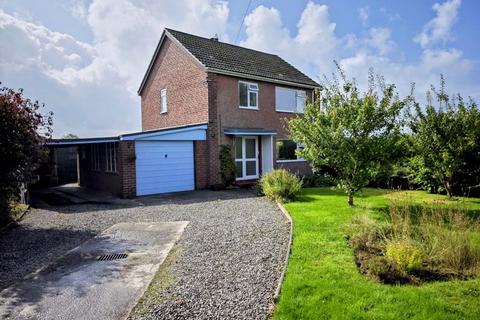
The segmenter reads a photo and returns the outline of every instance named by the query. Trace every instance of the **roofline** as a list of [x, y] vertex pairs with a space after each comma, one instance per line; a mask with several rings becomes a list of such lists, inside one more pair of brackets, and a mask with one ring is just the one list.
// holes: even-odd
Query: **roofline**
[[[233, 76], [243, 78], [258, 80], [275, 83], [306, 88], [310, 89], [314, 89], [320, 87], [320, 84], [315, 85], [307, 84], [299, 82], [287, 81], [270, 78], [243, 73], [228, 71], [215, 68], [208, 68], [199, 60], [179, 41], [165, 28], [160, 39], [158, 43], [155, 51], [151, 59], [146, 72], [143, 78], [139, 88], [136, 93], [140, 96], [144, 88], [151, 72], [153, 68], [155, 62], [160, 52], [161, 47], [164, 41], [165, 37], [167, 37], [188, 55], [192, 58], [194, 62], [200, 66], [205, 72], [209, 72]], [[273, 54], [265, 53], [270, 55], [277, 56]], [[257, 52], [266, 53], [260, 51]]]
[[96, 143], [100, 143], [117, 142], [120, 140], [119, 137], [97, 137], [95, 138], [89, 138], [67, 139], [52, 139], [46, 142], [47, 146], [68, 145], [92, 144]]
[[160, 133], [176, 133], [190, 130], [194, 129], [198, 129], [207, 130], [207, 123], [205, 122], [198, 123], [185, 125], [172, 127], [168, 127], [159, 129], [123, 134], [115, 137], [97, 137], [89, 138], [67, 139], [53, 139], [46, 142], [46, 146], [69, 145], [77, 145], [86, 144], [103, 143], [125, 141], [130, 141], [134, 140], [139, 137], [148, 137]]
[[152, 70], [156, 60], [160, 52], [161, 47], [164, 41], [165, 37], [167, 37], [181, 49], [189, 56], [205, 71], [206, 67], [186, 48], [169, 32], [167, 28], [165, 28], [155, 50], [155, 51], [151, 59], [146, 72], [143, 78], [139, 88], [136, 93], [140, 96], [142, 92]]
[[209, 72], [226, 75], [242, 78], [252, 79], [255, 80], [260, 80], [266, 82], [276, 83], [281, 84], [292, 86], [301, 87], [311, 89], [319, 88], [321, 86], [319, 85], [311, 85], [299, 82], [288, 81], [275, 79], [266, 77], [253, 75], [244, 73], [228, 71], [214, 68], [206, 68], [206, 71]]
[[198, 123], [180, 126], [174, 127], [170, 127], [158, 129], [139, 132], [120, 135], [119, 137], [120, 141], [128, 141], [135, 140], [139, 137], [147, 137], [161, 133], [167, 133], [165, 134], [176, 133], [186, 131], [194, 129], [198, 129], [207, 130], [207, 123]]

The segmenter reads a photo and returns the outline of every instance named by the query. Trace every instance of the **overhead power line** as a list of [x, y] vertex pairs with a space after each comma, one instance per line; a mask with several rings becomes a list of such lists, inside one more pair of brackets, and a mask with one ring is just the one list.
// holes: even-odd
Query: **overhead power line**
[[234, 44], [237, 44], [238, 38], [243, 26], [245, 18], [247, 14], [252, 1], [253, 0], [249, 0], [247, 7], [245, 11], [240, 25], [236, 35]]

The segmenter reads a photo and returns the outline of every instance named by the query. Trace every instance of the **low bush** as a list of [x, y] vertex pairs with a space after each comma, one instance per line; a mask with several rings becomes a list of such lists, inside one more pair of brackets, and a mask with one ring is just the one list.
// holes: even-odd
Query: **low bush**
[[318, 187], [323, 187], [334, 186], [336, 185], [335, 180], [333, 177], [327, 174], [307, 174], [309, 175], [304, 175], [302, 178], [302, 183], [303, 187], [309, 188]]
[[387, 283], [394, 283], [401, 284], [406, 283], [417, 284], [428, 281], [450, 279], [454, 278], [465, 279], [477, 276], [480, 272], [480, 225], [475, 219], [471, 218], [466, 210], [460, 206], [448, 206], [438, 203], [428, 206], [416, 206], [406, 201], [397, 199], [390, 202], [387, 213], [387, 222], [380, 222], [367, 216], [356, 216], [347, 228], [348, 240], [354, 251], [357, 264], [361, 272], [372, 278]]
[[416, 270], [420, 268], [422, 264], [422, 253], [420, 249], [413, 243], [406, 240], [401, 240], [397, 241], [393, 241], [388, 243], [386, 247], [386, 256], [395, 262], [396, 266], [402, 271], [409, 271]]
[[274, 170], [262, 176], [259, 183], [262, 193], [270, 199], [281, 202], [286, 202], [294, 200], [300, 191], [302, 187], [302, 183], [300, 179], [295, 175], [291, 173], [284, 169], [277, 169], [279, 170]]

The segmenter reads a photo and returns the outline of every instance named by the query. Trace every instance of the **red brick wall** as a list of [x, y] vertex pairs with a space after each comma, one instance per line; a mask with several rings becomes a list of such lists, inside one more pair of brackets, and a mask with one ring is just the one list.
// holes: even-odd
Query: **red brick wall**
[[194, 141], [194, 145], [195, 177], [195, 189], [204, 189], [209, 187], [209, 183], [208, 168], [209, 164], [208, 157], [208, 148], [207, 141]]
[[[207, 75], [199, 65], [182, 49], [166, 37], [162, 47], [141, 95], [142, 121], [142, 130], [148, 130], [204, 122], [208, 121], [208, 106]], [[163, 88], [167, 89], [167, 103], [168, 109], [167, 113], [160, 114], [160, 92]]]
[[209, 179], [209, 186], [214, 186], [221, 183], [220, 166], [219, 155], [221, 139], [223, 135], [221, 131], [220, 115], [218, 111], [219, 110], [218, 105], [217, 83], [218, 75], [213, 73], [208, 73], [207, 80], [208, 78], [208, 117], [207, 142], [207, 150], [208, 166], [207, 171]]
[[121, 176], [121, 195], [124, 197], [132, 197], [136, 196], [136, 170], [135, 141], [119, 141], [118, 156], [119, 172]]

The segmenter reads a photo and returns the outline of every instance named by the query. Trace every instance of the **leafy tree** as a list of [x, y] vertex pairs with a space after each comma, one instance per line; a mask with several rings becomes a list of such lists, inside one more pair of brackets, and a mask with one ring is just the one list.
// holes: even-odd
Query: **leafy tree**
[[339, 187], [343, 188], [348, 195], [348, 204], [353, 205], [353, 196], [371, 181], [398, 157], [397, 145], [399, 141], [401, 124], [400, 114], [407, 100], [400, 100], [393, 85], [386, 85], [382, 77], [375, 77], [371, 70], [369, 76], [369, 84], [367, 92], [361, 94], [355, 81], [347, 79], [343, 71], [338, 67], [340, 79], [335, 75], [332, 82], [322, 85], [317, 99], [313, 102], [309, 101], [304, 114], [289, 121], [289, 130], [292, 137], [295, 141], [302, 144], [303, 148], [297, 151], [301, 157], [310, 161], [315, 169], [323, 166], [327, 166], [336, 172], [334, 176]]
[[[411, 115], [412, 144], [414, 156], [410, 159], [411, 175], [415, 182], [434, 191], [438, 191], [439, 187], [443, 187], [449, 198], [452, 198], [455, 187], [462, 183], [471, 185], [479, 183], [480, 163], [480, 113], [475, 102], [470, 99], [467, 103], [459, 94], [452, 98], [445, 92], [445, 82], [442, 76], [439, 91], [433, 85], [427, 95], [427, 105], [423, 109], [419, 103], [414, 103], [414, 111]], [[435, 101], [438, 106], [433, 106]]]
[[1, 156], [0, 175], [0, 225], [9, 222], [11, 218], [9, 212], [10, 202], [17, 194], [20, 185], [29, 181], [33, 172], [44, 154], [42, 146], [46, 138], [50, 138], [52, 131], [52, 113], [42, 115], [39, 111], [41, 106], [37, 101], [33, 102], [29, 99], [23, 98], [23, 90], [16, 91], [2, 86], [0, 89], [0, 152]]

